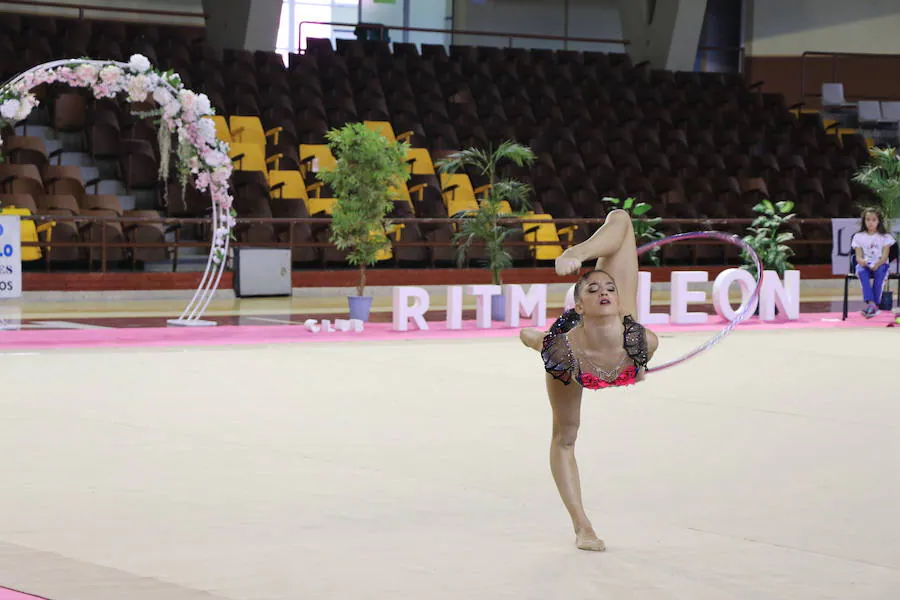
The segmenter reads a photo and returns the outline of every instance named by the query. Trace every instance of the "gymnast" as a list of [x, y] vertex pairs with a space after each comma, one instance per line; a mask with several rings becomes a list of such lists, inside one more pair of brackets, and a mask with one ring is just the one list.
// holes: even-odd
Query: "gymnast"
[[638, 259], [635, 236], [630, 215], [623, 210], [613, 210], [607, 217], [604, 224], [585, 242], [569, 248], [556, 259], [556, 273], [563, 276], [576, 273], [585, 261], [597, 259], [596, 267], [579, 278], [575, 286], [575, 306], [557, 319], [546, 334], [534, 328], [523, 329], [519, 337], [525, 345], [542, 353], [547, 390], [552, 410], [553, 420], [550, 460], [551, 471], [564, 504], [572, 520], [578, 549], [593, 551], [605, 551], [605, 544], [596, 534], [583, 508], [579, 476], [574, 449], [580, 418], [582, 388], [596, 389], [629, 385], [644, 379], [647, 364], [657, 349], [658, 337], [633, 319], [637, 305]]

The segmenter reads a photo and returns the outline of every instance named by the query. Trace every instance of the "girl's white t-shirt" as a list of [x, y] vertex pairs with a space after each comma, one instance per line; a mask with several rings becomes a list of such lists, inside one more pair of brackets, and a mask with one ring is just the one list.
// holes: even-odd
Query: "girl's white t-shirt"
[[851, 243], [851, 248], [861, 248], [865, 263], [870, 267], [880, 260], [885, 247], [889, 247], [895, 243], [893, 235], [877, 233], [873, 234], [866, 232], [859, 232], [853, 235]]

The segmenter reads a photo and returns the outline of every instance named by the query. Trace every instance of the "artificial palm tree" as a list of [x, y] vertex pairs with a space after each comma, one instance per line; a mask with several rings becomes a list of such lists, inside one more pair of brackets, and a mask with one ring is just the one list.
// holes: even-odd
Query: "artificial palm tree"
[[853, 180], [871, 189], [880, 202], [880, 208], [885, 220], [885, 225], [890, 232], [893, 219], [900, 218], [900, 159], [895, 148], [881, 148], [875, 147], [871, 149], [871, 160], [854, 175]]
[[[503, 162], [510, 162], [520, 167], [533, 164], [536, 157], [529, 147], [511, 141], [505, 141], [495, 149], [491, 146], [487, 149], [469, 148], [454, 153], [435, 163], [441, 173], [454, 173], [469, 167], [477, 170], [488, 179], [487, 195], [480, 201], [478, 210], [462, 211], [451, 216], [460, 220], [455, 240], [461, 243], [456, 254], [460, 266], [466, 263], [471, 245], [480, 239], [485, 245], [487, 267], [491, 273], [493, 285], [502, 284], [502, 271], [512, 265], [511, 255], [504, 249], [504, 241], [517, 227], [509, 224], [508, 220], [523, 216], [524, 212], [530, 209], [530, 186], [512, 178], [499, 176], [499, 171]], [[505, 200], [512, 212], [503, 205]]]

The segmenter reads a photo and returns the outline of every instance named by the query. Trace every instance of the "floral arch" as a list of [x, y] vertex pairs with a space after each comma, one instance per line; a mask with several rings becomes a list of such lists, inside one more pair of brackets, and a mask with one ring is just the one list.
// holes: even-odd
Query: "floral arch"
[[135, 54], [127, 62], [81, 59], [58, 60], [33, 67], [10, 80], [0, 88], [0, 124], [14, 126], [27, 118], [39, 103], [30, 90], [40, 85], [57, 83], [91, 90], [96, 98], [110, 98], [125, 93], [129, 102], [145, 102], [152, 99], [159, 109], [139, 115], [158, 118], [160, 149], [160, 179], [168, 177], [172, 133], [177, 134], [177, 171], [183, 186], [192, 175], [197, 189], [202, 192], [209, 188], [212, 200], [212, 242], [206, 268], [197, 290], [188, 305], [177, 319], [168, 320], [171, 325], [216, 325], [201, 318], [212, 299], [224, 272], [234, 218], [228, 184], [232, 171], [228, 144], [216, 138], [214, 121], [203, 118], [214, 114], [208, 97], [185, 89], [178, 74], [155, 70], [145, 56]]

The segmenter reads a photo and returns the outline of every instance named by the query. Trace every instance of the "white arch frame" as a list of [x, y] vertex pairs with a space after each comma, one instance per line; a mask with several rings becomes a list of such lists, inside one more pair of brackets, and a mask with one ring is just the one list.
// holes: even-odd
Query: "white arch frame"
[[[147, 58], [135, 54], [129, 63], [107, 60], [71, 59], [57, 60], [35, 66], [7, 81], [0, 89], [0, 119], [14, 126], [25, 119], [37, 105], [37, 100], [30, 94], [30, 90], [44, 83], [64, 83], [72, 87], [91, 88], [96, 98], [98, 89], [106, 97], [129, 91], [137, 84], [151, 98], [158, 89], [163, 89], [178, 107], [170, 118], [181, 142], [186, 140], [196, 152], [195, 161], [192, 170], [199, 190], [210, 188], [212, 199], [212, 240], [207, 265], [197, 289], [187, 306], [178, 318], [167, 320], [170, 325], [188, 326], [217, 325], [213, 322], [201, 319], [215, 294], [225, 270], [233, 221], [231, 210], [232, 201], [227, 185], [232, 169], [228, 144], [212, 136], [199, 125], [202, 118], [215, 113], [208, 106], [208, 99], [203, 95], [196, 95], [184, 88], [177, 76], [168, 78], [152, 68]], [[189, 102], [201, 101], [201, 108], [191, 111], [182, 102], [183, 91]], [[107, 71], [108, 78], [104, 78], [102, 71], [108, 67], [118, 68]], [[8, 113], [17, 112], [11, 118], [2, 113], [4, 109]], [[87, 69], [79, 72], [79, 68], [86, 65], [96, 70]], [[227, 171], [227, 176], [212, 177], [213, 172], [222, 175]], [[200, 178], [205, 172], [206, 176], [204, 184]], [[213, 159], [207, 163], [203, 156]], [[11, 105], [10, 99], [19, 103]]]

